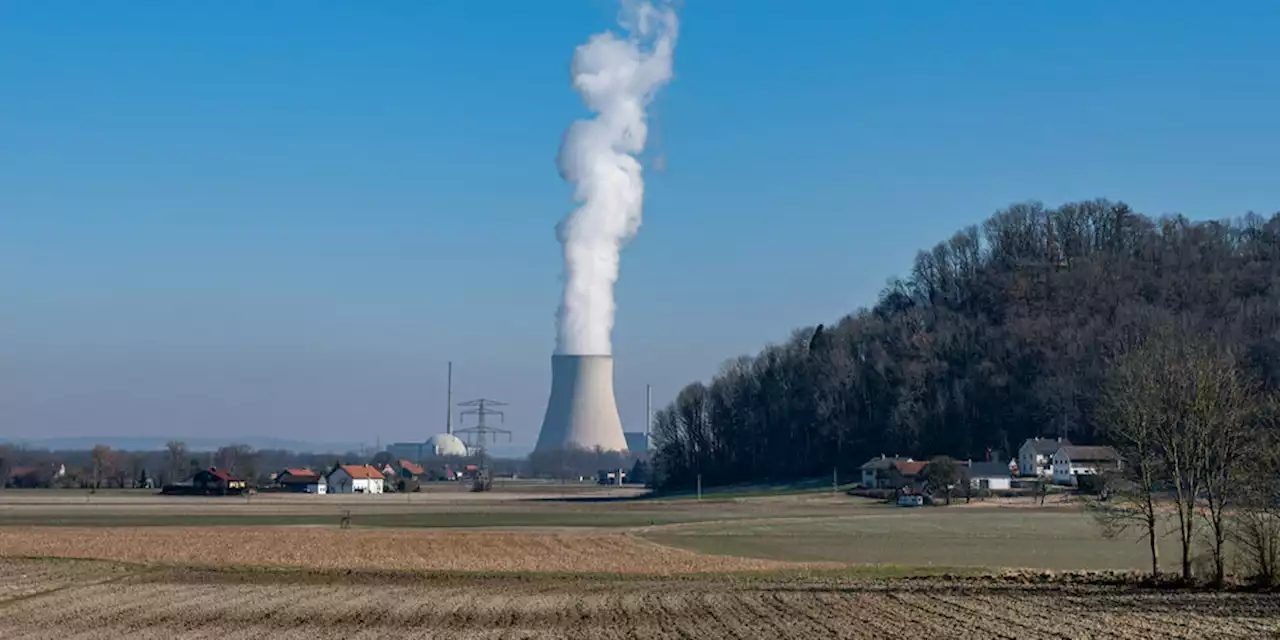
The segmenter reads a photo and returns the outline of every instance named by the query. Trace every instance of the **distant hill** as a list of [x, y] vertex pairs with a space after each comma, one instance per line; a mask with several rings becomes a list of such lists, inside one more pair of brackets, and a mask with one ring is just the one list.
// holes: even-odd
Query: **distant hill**
[[[1149, 336], [1176, 328], [1235, 355], [1265, 392], [1280, 394], [1280, 213], [1267, 217], [1251, 214], [1235, 220], [1194, 222], [1180, 216], [1149, 218], [1120, 203], [1098, 200], [1047, 208], [1040, 203], [1017, 204], [919, 254], [909, 275], [890, 282], [873, 308], [858, 310], [833, 324], [797, 329], [786, 341], [726, 363], [710, 381], [690, 384], [652, 420], [656, 439], [663, 444], [654, 456], [664, 490], [758, 482], [764, 479], [819, 477], [836, 469], [848, 474], [869, 457], [887, 453], [980, 460], [1013, 454], [1026, 438], [1048, 435], [1093, 442], [1104, 438], [1101, 405], [1113, 361]], [[840, 275], [814, 274], [816, 279], [838, 286]]]
[[259, 436], [209, 438], [205, 437], [113, 436], [91, 437], [36, 438], [31, 439], [15, 438], [4, 438], [0, 441], [33, 449], [64, 450], [87, 450], [98, 444], [104, 444], [114, 449], [130, 451], [148, 451], [164, 449], [168, 440], [181, 440], [191, 451], [212, 451], [231, 444], [245, 444], [255, 449], [282, 449], [302, 453], [343, 453], [360, 450], [364, 445], [357, 443], [324, 443]]

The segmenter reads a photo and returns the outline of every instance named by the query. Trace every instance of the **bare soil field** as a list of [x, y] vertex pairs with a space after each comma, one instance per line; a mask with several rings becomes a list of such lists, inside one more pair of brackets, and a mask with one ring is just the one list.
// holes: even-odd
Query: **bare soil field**
[[0, 527], [0, 556], [91, 559], [155, 565], [238, 566], [276, 566], [333, 569], [373, 569], [493, 573], [498, 572], [668, 574], [773, 570], [806, 566], [800, 563], [703, 554], [657, 544], [626, 533], [587, 532], [571, 533], [347, 529], [313, 527], [199, 528], [167, 527], [139, 528], [36, 528]]
[[1019, 585], [1002, 582], [870, 581], [833, 577], [758, 578], [710, 577], [673, 578], [433, 577], [419, 574], [282, 571], [253, 572], [139, 568], [123, 576], [109, 572], [97, 580], [0, 602], [0, 638], [29, 640], [97, 638], [274, 638], [308, 640], [319, 637], [364, 638], [407, 637], [442, 638], [852, 638], [917, 637], [994, 638], [1256, 638], [1280, 634], [1280, 599], [1269, 595], [1150, 591], [1086, 585]]

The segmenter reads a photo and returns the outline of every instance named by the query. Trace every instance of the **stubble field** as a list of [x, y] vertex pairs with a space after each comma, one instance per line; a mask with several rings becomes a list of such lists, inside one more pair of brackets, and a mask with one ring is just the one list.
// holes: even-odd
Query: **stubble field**
[[[1142, 566], [1142, 549], [1130, 541], [1103, 541], [1086, 517], [1071, 509], [896, 509], [825, 495], [714, 501], [603, 501], [587, 492], [576, 501], [526, 491], [474, 499], [447, 495], [412, 499], [291, 496], [252, 501], [93, 496], [86, 503], [56, 495], [0, 495], [0, 638], [381, 638], [385, 637], [496, 638], [867, 638], [880, 637], [1251, 638], [1280, 635], [1280, 598], [1267, 594], [1146, 590], [1095, 579], [1070, 579], [997, 569], [1001, 567], [1128, 569]], [[336, 527], [334, 513], [353, 512], [351, 529]], [[446, 520], [445, 527], [402, 524]], [[272, 516], [304, 520], [269, 523]], [[59, 526], [32, 526], [43, 519]]]

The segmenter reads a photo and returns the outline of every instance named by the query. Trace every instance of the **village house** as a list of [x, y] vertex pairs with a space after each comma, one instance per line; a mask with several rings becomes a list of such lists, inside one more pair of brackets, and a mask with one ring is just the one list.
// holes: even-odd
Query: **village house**
[[0, 479], [0, 486], [6, 485], [16, 488], [32, 488], [49, 486], [55, 481], [67, 475], [66, 466], [60, 463], [51, 463], [42, 465], [16, 467], [10, 470], [9, 477], [4, 479]]
[[1086, 446], [1064, 445], [1057, 450], [1052, 459], [1052, 478], [1054, 483], [1059, 485], [1074, 486], [1078, 484], [1077, 477], [1083, 475], [1096, 475], [1112, 471], [1118, 471], [1121, 467], [1121, 458], [1113, 447], [1105, 446]]
[[289, 492], [304, 493], [322, 495], [327, 493], [327, 482], [324, 476], [307, 469], [288, 468], [277, 474], [275, 481], [277, 485]]
[[893, 488], [890, 481], [893, 474], [894, 465], [899, 462], [913, 462], [911, 458], [889, 457], [882, 455], [874, 457], [861, 466], [861, 487], [870, 489], [887, 488]]
[[399, 476], [406, 479], [411, 479], [420, 478], [426, 475], [424, 468], [420, 464], [414, 463], [406, 459], [402, 459], [398, 461], [399, 467]]
[[340, 465], [330, 472], [327, 479], [327, 493], [360, 493], [379, 494], [383, 493], [385, 478], [382, 472], [370, 465]]
[[1017, 467], [1009, 463], [996, 461], [990, 462], [975, 462], [969, 460], [960, 463], [962, 477], [967, 478], [971, 490], [1010, 490], [1012, 481], [1012, 472], [1011, 467]]
[[1052, 459], [1060, 447], [1071, 445], [1070, 441], [1063, 438], [1030, 438], [1025, 441], [1018, 451], [1018, 472], [1021, 477], [1030, 477], [1051, 478], [1053, 474]]
[[209, 495], [238, 495], [246, 489], [246, 482], [236, 477], [226, 470], [213, 467], [198, 472], [191, 478], [191, 485], [194, 492]]

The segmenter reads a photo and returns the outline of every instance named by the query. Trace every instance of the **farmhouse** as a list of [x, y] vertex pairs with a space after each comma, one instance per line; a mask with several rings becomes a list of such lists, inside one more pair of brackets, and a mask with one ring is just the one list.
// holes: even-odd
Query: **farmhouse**
[[299, 493], [322, 494], [327, 493], [327, 482], [324, 476], [307, 469], [288, 468], [279, 473], [275, 480], [276, 484], [287, 491]]
[[1026, 440], [1020, 448], [1017, 459], [1019, 475], [1025, 477], [1038, 477], [1049, 478], [1053, 475], [1052, 466], [1052, 458], [1060, 447], [1071, 445], [1070, 441], [1062, 438], [1031, 438]]
[[1052, 476], [1054, 484], [1073, 486], [1077, 485], [1077, 475], [1094, 475], [1106, 472], [1119, 470], [1121, 466], [1120, 455], [1110, 446], [1084, 446], [1064, 445], [1052, 456]]
[[234, 476], [226, 470], [212, 467], [211, 468], [199, 471], [191, 478], [191, 485], [194, 492], [209, 495], [238, 495], [246, 489], [246, 482]]
[[895, 474], [895, 465], [900, 462], [909, 463], [913, 462], [911, 458], [889, 457], [882, 454], [873, 458], [861, 466], [861, 485], [865, 488], [894, 488], [892, 479]]
[[377, 468], [367, 465], [340, 465], [328, 474], [327, 493], [363, 493], [378, 494], [383, 493], [385, 477]]
[[10, 486], [16, 488], [48, 487], [57, 479], [65, 477], [67, 473], [65, 465], [58, 463], [52, 463], [44, 465], [16, 467], [10, 470], [9, 477], [0, 479], [0, 486]]
[[1011, 488], [1011, 465], [1004, 462], [974, 462], [970, 460], [961, 463], [961, 476], [967, 479], [972, 490], [1007, 490]]

